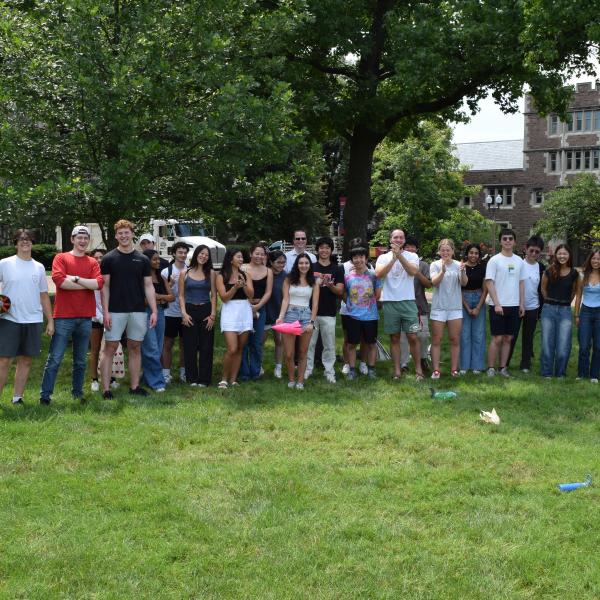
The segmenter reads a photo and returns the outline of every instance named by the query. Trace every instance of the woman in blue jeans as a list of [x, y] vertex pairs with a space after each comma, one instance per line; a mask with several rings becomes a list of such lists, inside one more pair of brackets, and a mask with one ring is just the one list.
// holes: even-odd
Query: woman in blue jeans
[[254, 292], [251, 301], [254, 327], [242, 352], [242, 360], [239, 375], [240, 380], [245, 381], [258, 379], [261, 373], [263, 352], [263, 344], [267, 310], [266, 306], [271, 296], [273, 284], [273, 273], [266, 265], [266, 252], [263, 246], [257, 243], [250, 248], [250, 263], [243, 268], [243, 272], [252, 279]]
[[465, 250], [465, 264], [468, 281], [467, 285], [462, 288], [462, 296], [463, 314], [460, 345], [460, 364], [461, 374], [466, 374], [470, 368], [475, 375], [481, 373], [485, 367], [486, 321], [484, 305], [487, 294], [484, 284], [485, 274], [485, 265], [480, 262], [480, 247], [476, 244], [469, 244]]
[[565, 376], [571, 351], [572, 319], [571, 304], [576, 292], [578, 279], [578, 274], [572, 265], [572, 255], [569, 247], [565, 244], [560, 244], [555, 250], [550, 266], [544, 273], [542, 277], [541, 289], [544, 300], [541, 317], [542, 352], [541, 359], [541, 375], [546, 378]]
[[[600, 248], [596, 247], [592, 249], [583, 266], [583, 273], [578, 283], [575, 307], [575, 316], [578, 329], [579, 355], [578, 360], [578, 378], [590, 378], [590, 382], [598, 384], [600, 373]], [[593, 349], [590, 367], [590, 345]]]
[[[150, 261], [152, 282], [155, 290], [157, 307], [157, 322], [154, 328], [147, 327], [147, 331], [142, 342], [141, 351], [142, 356], [143, 382], [156, 392], [164, 392], [166, 383], [164, 378], [160, 359], [163, 347], [165, 324], [164, 310], [175, 298], [168, 282], [160, 274], [160, 257], [157, 251], [150, 249], [142, 252]], [[148, 321], [152, 312], [147, 306]]]

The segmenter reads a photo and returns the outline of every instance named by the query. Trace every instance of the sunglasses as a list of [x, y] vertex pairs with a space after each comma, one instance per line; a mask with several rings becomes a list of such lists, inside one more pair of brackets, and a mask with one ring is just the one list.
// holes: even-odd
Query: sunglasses
[[541, 251], [539, 249], [535, 248], [530, 248], [527, 250], [529, 253], [536, 254], [540, 254]]
[[295, 237], [295, 240], [302, 241], [308, 239], [305, 237]]
[[502, 236], [501, 240], [504, 241], [513, 241], [514, 237], [512, 236]]
[[20, 237], [16, 240], [18, 241], [23, 242], [32, 242], [31, 238], [25, 237]]

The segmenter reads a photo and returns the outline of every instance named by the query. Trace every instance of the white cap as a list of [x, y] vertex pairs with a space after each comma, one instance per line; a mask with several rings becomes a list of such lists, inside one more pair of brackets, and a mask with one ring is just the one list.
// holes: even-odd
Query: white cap
[[82, 225], [78, 225], [73, 228], [71, 235], [71, 237], [81, 234], [86, 235], [90, 238], [90, 231], [86, 226]]
[[155, 239], [153, 235], [149, 233], [145, 233], [140, 236], [139, 241], [140, 243], [144, 241], [148, 241], [154, 243], [155, 243]]

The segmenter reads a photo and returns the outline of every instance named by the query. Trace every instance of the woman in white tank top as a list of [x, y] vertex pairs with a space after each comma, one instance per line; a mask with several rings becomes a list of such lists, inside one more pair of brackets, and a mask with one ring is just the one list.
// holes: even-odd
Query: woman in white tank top
[[[304, 389], [304, 377], [307, 359], [307, 352], [318, 308], [320, 282], [315, 280], [312, 263], [308, 255], [304, 253], [298, 255], [291, 271], [284, 281], [283, 288], [283, 299], [277, 324], [299, 321], [304, 331], [299, 337], [297, 357], [295, 352], [296, 336], [289, 334], [283, 334], [284, 352], [289, 381], [287, 387], [301, 390]], [[297, 383], [295, 379], [295, 357], [298, 361], [297, 378]]]

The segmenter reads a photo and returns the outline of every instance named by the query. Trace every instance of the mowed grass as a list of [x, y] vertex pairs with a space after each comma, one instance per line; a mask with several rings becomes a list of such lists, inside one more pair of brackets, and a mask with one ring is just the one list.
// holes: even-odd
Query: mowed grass
[[[320, 374], [310, 379], [304, 392], [287, 389], [285, 382], [272, 379], [271, 344], [266, 351], [266, 379], [225, 391], [173, 384], [165, 394], [138, 400], [119, 389], [114, 402], [93, 398], [83, 407], [70, 398], [68, 355], [50, 408], [37, 405], [43, 360], [36, 361], [23, 407], [10, 406], [10, 386], [2, 394], [0, 414], [0, 598], [600, 598], [598, 486], [560, 494], [556, 483], [582, 480], [588, 472], [599, 478], [600, 411], [598, 386], [569, 379], [561, 383], [519, 374], [510, 380], [468, 376], [457, 381], [443, 378], [436, 387], [458, 391], [458, 399], [443, 402], [431, 399], [427, 387], [408, 379], [399, 384], [390, 381], [388, 364], [379, 366], [379, 380], [327, 385]], [[477, 410], [496, 408], [503, 422], [497, 427], [480, 423]]]

